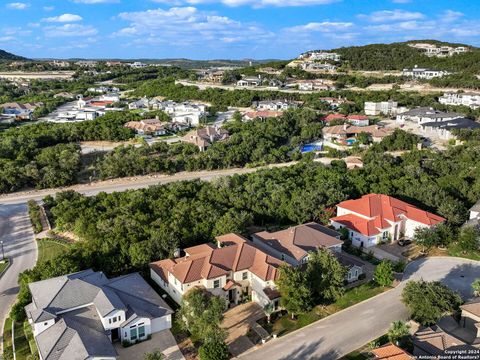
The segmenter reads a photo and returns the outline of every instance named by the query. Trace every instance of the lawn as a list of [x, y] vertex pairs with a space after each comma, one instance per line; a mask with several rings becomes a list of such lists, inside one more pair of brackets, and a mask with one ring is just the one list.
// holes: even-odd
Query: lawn
[[[16, 360], [27, 360], [31, 355], [29, 342], [25, 334], [22, 324], [15, 323], [14, 334]], [[4, 354], [5, 358], [13, 358], [12, 351], [12, 322], [10, 318], [7, 318], [5, 322], [4, 335], [4, 352], [7, 354]]]
[[7, 267], [9, 263], [7, 259], [6, 258], [4, 262], [0, 262], [0, 273], [2, 273]]
[[66, 251], [68, 247], [68, 244], [57, 240], [45, 239], [37, 239], [38, 251], [38, 261], [39, 263], [47, 261], [52, 259], [58, 255]]
[[459, 248], [458, 244], [453, 243], [448, 249], [448, 255], [451, 256], [466, 258], [468, 259], [480, 261], [480, 252], [478, 251], [470, 251], [466, 253], [465, 253]]
[[285, 334], [301, 328], [337, 312], [388, 290], [389, 288], [381, 287], [373, 283], [367, 283], [348, 290], [345, 293], [339, 300], [327, 306], [318, 305], [308, 312], [304, 313], [298, 315], [295, 320], [292, 320], [290, 316], [286, 315], [274, 320], [272, 328], [273, 332], [281, 336]]

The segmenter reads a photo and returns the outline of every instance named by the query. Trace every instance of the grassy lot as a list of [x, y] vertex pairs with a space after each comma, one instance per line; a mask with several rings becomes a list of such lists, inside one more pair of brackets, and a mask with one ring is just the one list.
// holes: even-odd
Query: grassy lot
[[368, 359], [368, 357], [364, 355], [360, 352], [359, 351], [355, 351], [351, 353], [346, 355], [340, 360], [364, 360]]
[[12, 343], [11, 338], [12, 340], [12, 334], [11, 330], [12, 326], [12, 322], [10, 318], [6, 318], [4, 326], [3, 341], [3, 355], [5, 360], [13, 359], [13, 352]]
[[24, 331], [23, 324], [19, 323], [15, 323], [14, 335], [15, 339], [15, 349], [16, 359], [19, 360], [27, 360], [27, 359], [31, 354], [29, 342], [26, 336]]
[[478, 251], [471, 251], [467, 253], [465, 253], [459, 248], [457, 244], [452, 244], [448, 249], [448, 255], [451, 256], [466, 258], [468, 259], [480, 261], [480, 252]]
[[46, 239], [37, 239], [38, 249], [38, 261], [39, 263], [47, 261], [52, 259], [56, 256], [66, 251], [69, 245], [60, 241], [56, 240]]
[[[23, 327], [24, 333], [29, 345], [31, 355], [32, 354], [38, 355], [38, 350], [35, 342], [32, 329], [28, 321], [25, 321], [23, 325]], [[33, 358], [38, 358], [38, 356], [37, 356]]]
[[[23, 325], [16, 323], [15, 326], [14, 333], [16, 360], [25, 360], [30, 359], [31, 354], [29, 342], [24, 331]], [[12, 322], [10, 318], [7, 318], [5, 322], [4, 339], [4, 357], [6, 360], [13, 359], [12, 336]], [[32, 338], [33, 340], [33, 333]]]
[[279, 318], [272, 323], [272, 331], [280, 336], [303, 327], [328, 316], [381, 293], [387, 290], [389, 288], [381, 287], [373, 283], [367, 283], [348, 290], [345, 293], [339, 300], [327, 306], [317, 306], [310, 311], [306, 313], [299, 314], [295, 320], [292, 320], [290, 316], [286, 315]]
[[9, 264], [8, 260], [4, 259], [6, 260], [4, 262], [0, 262], [0, 273], [2, 273], [3, 272], [6, 267], [7, 269], [8, 264]]

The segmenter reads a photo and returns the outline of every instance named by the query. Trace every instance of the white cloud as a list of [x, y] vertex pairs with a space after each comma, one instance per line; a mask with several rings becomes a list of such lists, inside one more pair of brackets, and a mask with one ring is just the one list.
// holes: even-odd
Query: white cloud
[[291, 32], [311, 32], [313, 31], [318, 32], [326, 32], [342, 30], [353, 28], [354, 24], [350, 22], [335, 22], [325, 21], [323, 22], [313, 22], [303, 25], [296, 26], [284, 29]]
[[29, 4], [20, 2], [14, 2], [6, 4], [6, 7], [10, 9], [20, 10], [24, 10], [28, 8], [29, 6]]
[[151, 0], [158, 3], [173, 5], [180, 5], [185, 4], [194, 5], [214, 3], [220, 3], [229, 6], [233, 7], [242, 6], [265, 7], [269, 6], [278, 7], [288, 7], [303, 6], [322, 5], [329, 4], [337, 2], [342, 0]]
[[118, 3], [121, 1], [119, 0], [73, 0], [73, 2], [81, 4], [95, 4], [112, 3]]
[[54, 22], [65, 23], [81, 21], [82, 19], [82, 17], [78, 15], [66, 13], [58, 16], [50, 17], [42, 19], [42, 21], [47, 22]]
[[88, 25], [72, 24], [65, 24], [60, 26], [50, 26], [43, 28], [46, 37], [78, 37], [93, 36], [98, 34], [97, 29], [92, 26]]
[[44, 6], [43, 9], [45, 11], [52, 11], [56, 8], [53, 6]]
[[407, 21], [423, 19], [425, 17], [422, 13], [418, 12], [411, 12], [403, 10], [397, 9], [395, 10], [386, 10], [376, 11], [368, 15], [360, 14], [358, 17], [366, 20], [372, 22], [376, 22], [381, 23], [379, 22], [400, 21]]
[[200, 10], [191, 6], [186, 7], [173, 7], [169, 9], [155, 9], [143, 11], [119, 13], [118, 18], [130, 22], [127, 26], [112, 34], [115, 37], [131, 37], [131, 45], [142, 46], [149, 44], [167, 44], [180, 47], [192, 44], [203, 44], [207, 46], [217, 46], [221, 43], [233, 43], [237, 44], [246, 43], [259, 43], [264, 42], [266, 38], [273, 37], [271, 33], [254, 23], [243, 23], [225, 16], [220, 16], [214, 13]]
[[445, 22], [453, 22], [463, 17], [465, 15], [461, 12], [450, 10], [446, 10], [442, 15], [441, 13], [440, 19]]

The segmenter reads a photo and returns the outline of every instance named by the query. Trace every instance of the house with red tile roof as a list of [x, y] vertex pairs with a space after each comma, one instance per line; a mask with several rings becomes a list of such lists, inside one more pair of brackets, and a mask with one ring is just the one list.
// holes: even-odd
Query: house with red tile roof
[[330, 219], [331, 225], [336, 229], [347, 228], [349, 232], [349, 236], [354, 246], [363, 247], [371, 247], [385, 241], [395, 241], [403, 237], [409, 238], [413, 237], [415, 230], [422, 227], [432, 227], [444, 221], [444, 218], [421, 209], [395, 198], [381, 194], [369, 194], [363, 196], [359, 199], [343, 201], [337, 205], [337, 216]]
[[251, 242], [239, 235], [232, 233], [216, 237], [217, 245], [209, 244], [203, 244], [185, 249], [185, 257], [161, 260], [150, 264], [150, 274], [152, 279], [171, 296], [173, 300], [180, 304], [184, 294], [194, 287], [203, 287], [214, 295], [225, 298], [230, 306], [237, 304], [250, 295], [252, 300], [263, 306], [270, 303], [278, 308], [280, 295], [276, 288], [275, 283], [279, 275], [279, 268], [284, 262], [268, 254]]
[[408, 353], [404, 350], [397, 346], [390, 343], [385, 345], [378, 348], [372, 350], [371, 352], [373, 356], [373, 360], [414, 360], [413, 356]]

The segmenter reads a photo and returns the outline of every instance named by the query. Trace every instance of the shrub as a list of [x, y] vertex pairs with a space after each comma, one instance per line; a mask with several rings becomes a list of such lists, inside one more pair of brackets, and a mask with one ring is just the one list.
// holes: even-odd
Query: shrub
[[207, 342], [202, 345], [199, 349], [199, 356], [201, 360], [227, 360], [231, 357], [227, 346], [225, 342], [219, 341], [213, 341], [211, 342]]

